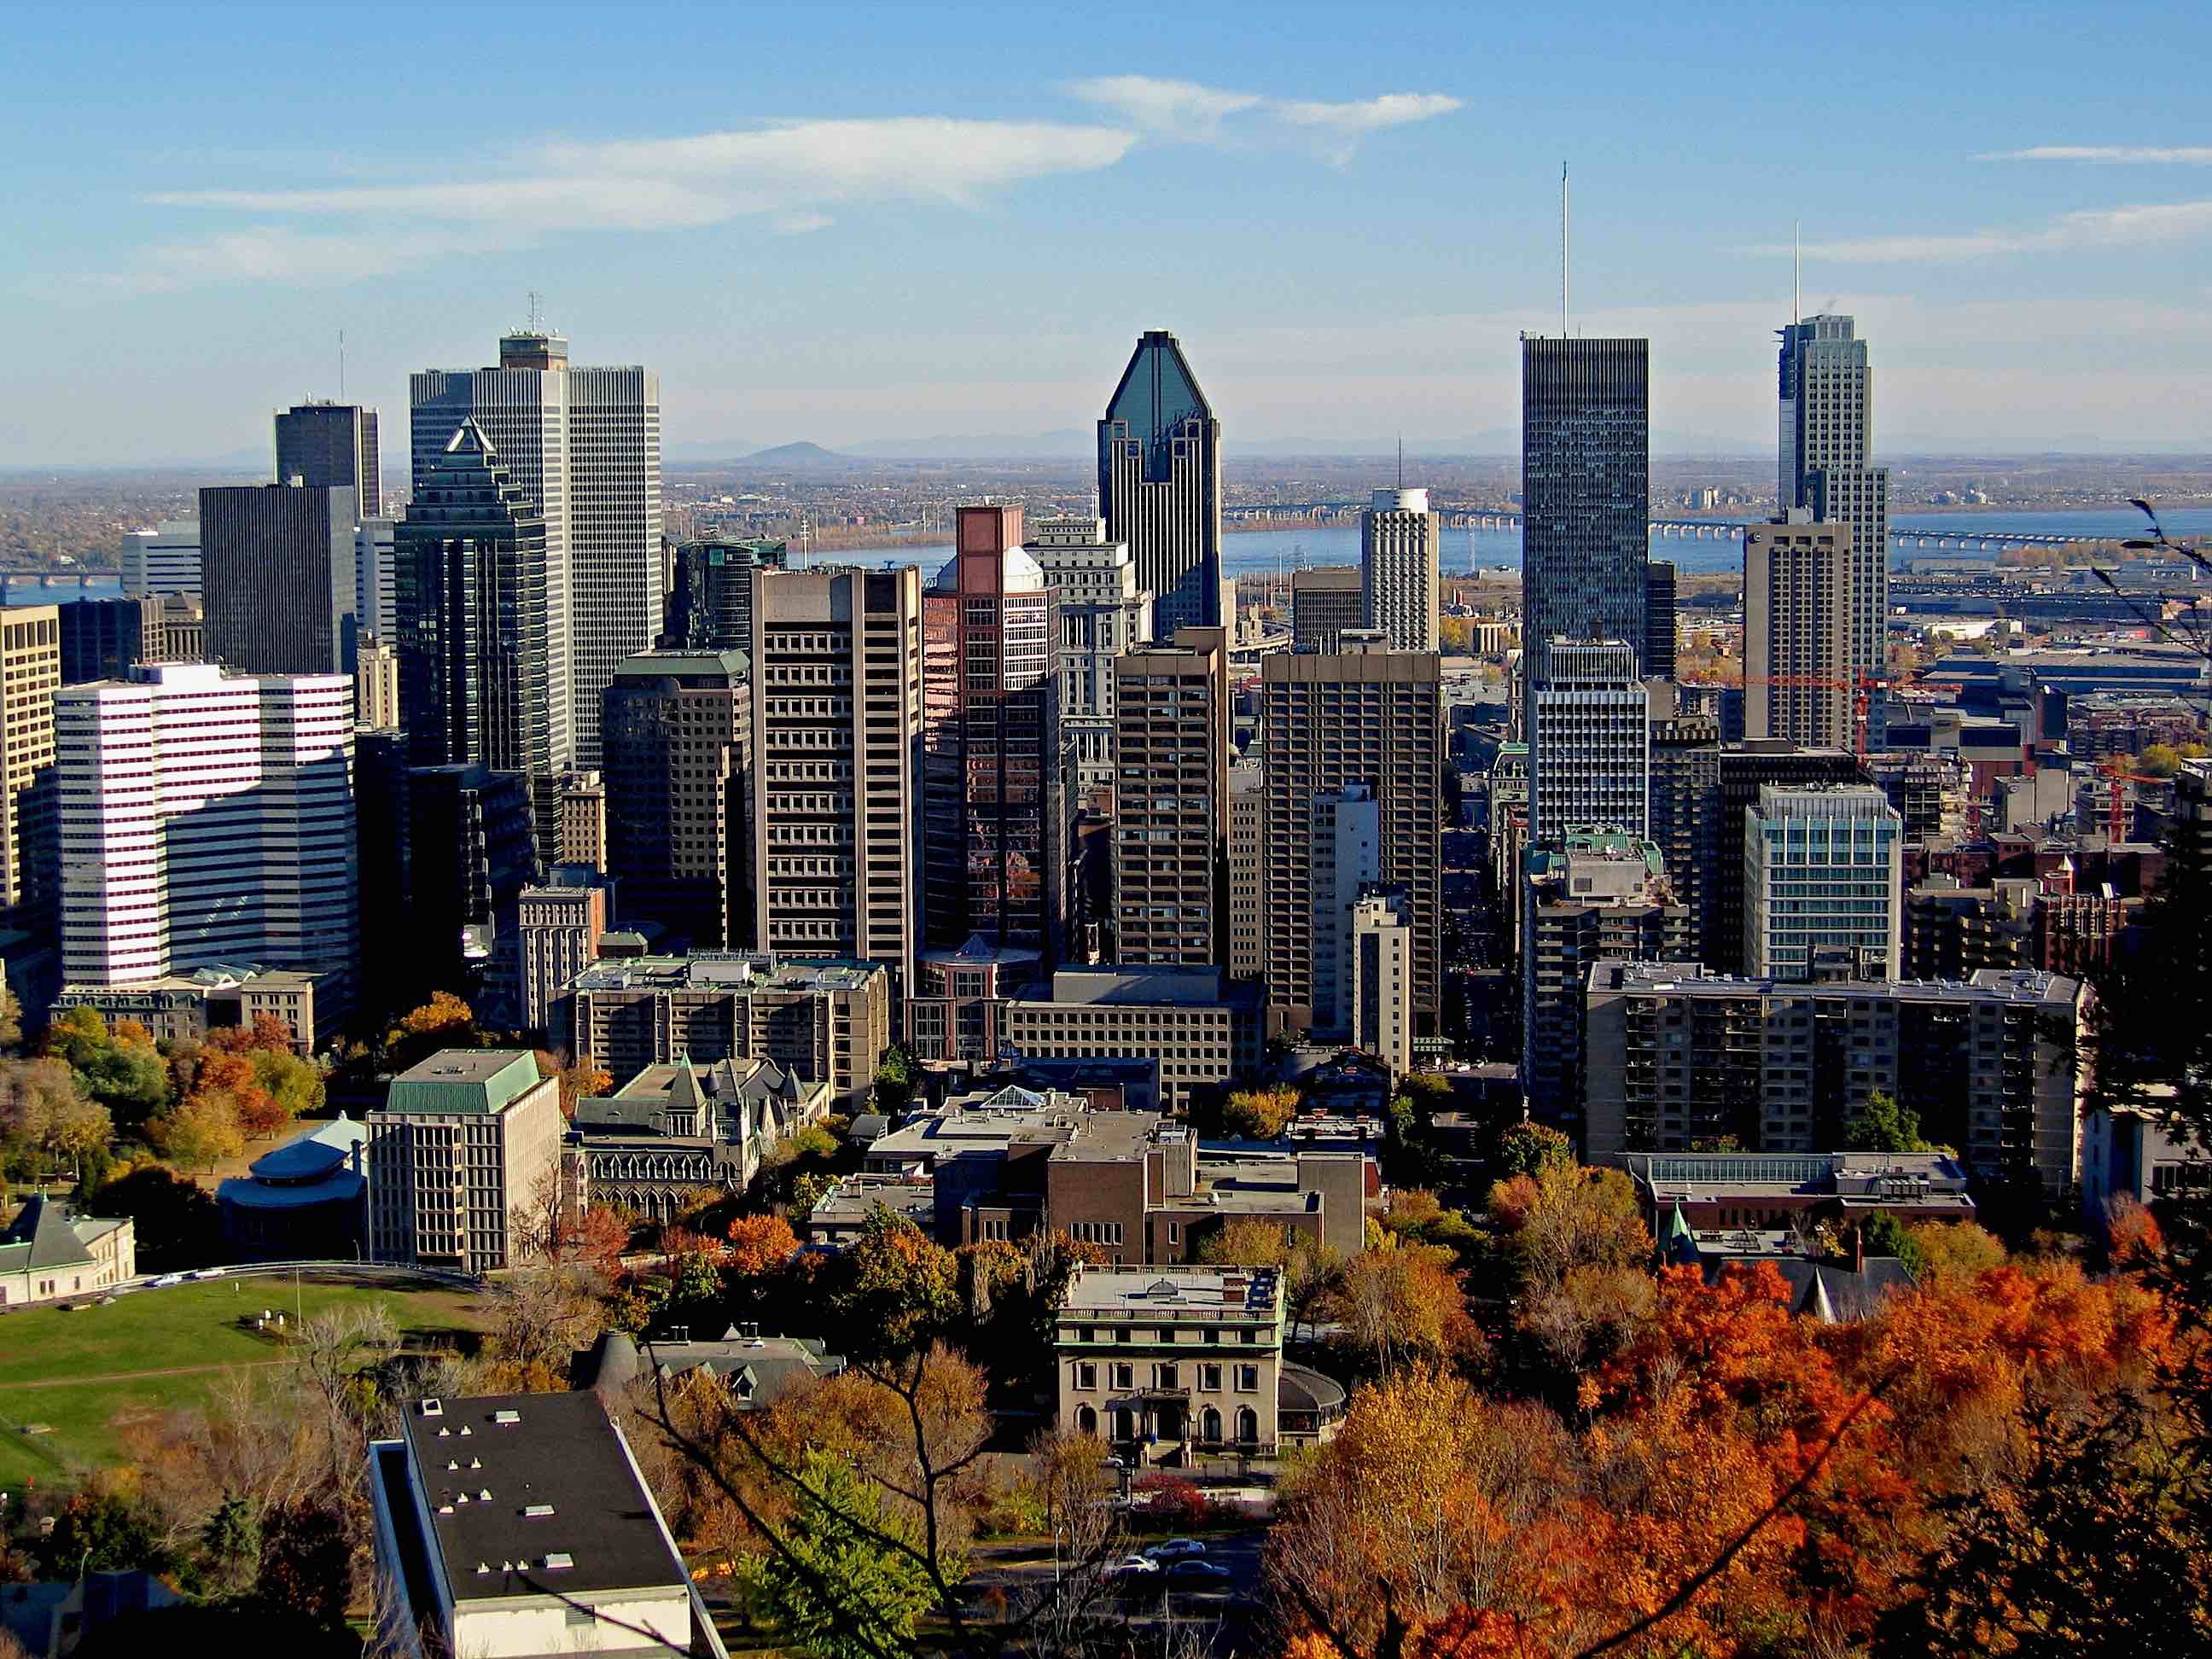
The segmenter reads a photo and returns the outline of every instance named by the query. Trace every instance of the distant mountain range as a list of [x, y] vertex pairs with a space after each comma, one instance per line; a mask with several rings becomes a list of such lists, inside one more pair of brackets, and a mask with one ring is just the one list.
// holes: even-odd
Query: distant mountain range
[[[868, 440], [832, 448], [805, 440], [761, 449], [735, 440], [669, 446], [668, 459], [681, 463], [734, 462], [796, 469], [833, 469], [882, 460], [1037, 460], [1079, 463], [1090, 459], [1096, 437], [1085, 429], [1065, 428], [1030, 434], [975, 434]], [[1394, 453], [1396, 440], [1352, 440], [1306, 437], [1239, 440], [1231, 437], [1229, 457], [1386, 457]], [[1408, 455], [1516, 457], [1522, 437], [1517, 428], [1495, 427], [1463, 438], [1407, 440]], [[1652, 434], [1652, 452], [1662, 455], [1747, 456], [1765, 453], [1759, 445], [1705, 434], [1662, 431]]]

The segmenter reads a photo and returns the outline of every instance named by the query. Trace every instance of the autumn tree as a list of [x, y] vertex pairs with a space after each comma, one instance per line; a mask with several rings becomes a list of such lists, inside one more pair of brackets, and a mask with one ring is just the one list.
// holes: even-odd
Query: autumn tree
[[726, 1273], [736, 1278], [750, 1278], [781, 1271], [799, 1250], [799, 1242], [787, 1222], [781, 1217], [765, 1214], [740, 1217], [730, 1224], [726, 1235], [729, 1249], [726, 1262]]
[[190, 1097], [148, 1122], [147, 1133], [155, 1148], [171, 1163], [189, 1168], [211, 1169], [216, 1163], [241, 1155], [245, 1141], [237, 1107], [223, 1096], [216, 1094]]
[[1498, 1134], [1494, 1158], [1495, 1165], [1505, 1176], [1534, 1176], [1547, 1168], [1571, 1165], [1576, 1162], [1572, 1140], [1554, 1127], [1525, 1120], [1510, 1125]]
[[1297, 1112], [1300, 1101], [1298, 1091], [1286, 1085], [1271, 1088], [1232, 1091], [1224, 1100], [1219, 1115], [1223, 1133], [1257, 1140], [1278, 1140]]
[[394, 1073], [406, 1070], [433, 1054], [447, 1048], [471, 1048], [482, 1046], [483, 1036], [470, 1005], [447, 991], [438, 991], [425, 1003], [405, 1013], [385, 1036], [385, 1065]]
[[118, 1127], [132, 1132], [170, 1101], [171, 1092], [165, 1066], [143, 1025], [121, 1021], [112, 1030], [95, 1010], [80, 1006], [64, 1011], [47, 1026], [44, 1054], [65, 1062], [76, 1075], [83, 1092], [108, 1109]]
[[563, 1391], [569, 1387], [568, 1375], [574, 1355], [588, 1348], [605, 1327], [605, 1315], [591, 1279], [569, 1266], [547, 1265], [515, 1271], [495, 1281], [489, 1293], [492, 1321], [483, 1340], [487, 1389], [493, 1392], [535, 1393]]
[[830, 1263], [823, 1284], [827, 1309], [842, 1334], [838, 1346], [848, 1355], [872, 1358], [914, 1352], [950, 1329], [960, 1311], [953, 1253], [935, 1243], [911, 1223], [878, 1205], [864, 1221], [855, 1240]]
[[112, 1139], [112, 1124], [108, 1109], [87, 1094], [76, 1073], [62, 1060], [48, 1058], [31, 1060], [0, 1060], [0, 1154], [20, 1176], [37, 1178], [58, 1165], [75, 1166], [87, 1156], [104, 1150]]
[[1337, 1346], [1347, 1364], [1369, 1375], [1384, 1376], [1409, 1364], [1434, 1365], [1472, 1358], [1480, 1346], [1480, 1337], [1469, 1316], [1451, 1253], [1443, 1247], [1388, 1240], [1384, 1247], [1364, 1250], [1347, 1259], [1322, 1307], [1325, 1314], [1343, 1328]]
[[611, 1092], [615, 1084], [611, 1075], [587, 1057], [564, 1064], [561, 1057], [546, 1049], [535, 1050], [534, 1057], [539, 1077], [558, 1077], [561, 1109], [564, 1118], [573, 1121], [579, 1101], [587, 1098], [600, 1098]]

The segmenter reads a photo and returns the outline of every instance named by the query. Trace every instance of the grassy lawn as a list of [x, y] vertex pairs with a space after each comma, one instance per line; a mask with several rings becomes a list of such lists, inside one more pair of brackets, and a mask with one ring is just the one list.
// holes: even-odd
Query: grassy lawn
[[[78, 1468], [116, 1462], [122, 1458], [121, 1432], [136, 1424], [155, 1425], [171, 1413], [199, 1404], [228, 1367], [283, 1360], [284, 1350], [272, 1340], [239, 1325], [240, 1316], [270, 1309], [297, 1317], [293, 1284], [289, 1278], [218, 1279], [126, 1295], [112, 1304], [70, 1312], [45, 1307], [0, 1316], [0, 1486], [17, 1486], [27, 1478], [49, 1485]], [[345, 1304], [379, 1304], [386, 1306], [410, 1347], [475, 1334], [483, 1322], [478, 1297], [442, 1288], [388, 1289], [307, 1282], [298, 1295], [307, 1317]], [[46, 1425], [50, 1433], [25, 1435], [24, 1425]]]

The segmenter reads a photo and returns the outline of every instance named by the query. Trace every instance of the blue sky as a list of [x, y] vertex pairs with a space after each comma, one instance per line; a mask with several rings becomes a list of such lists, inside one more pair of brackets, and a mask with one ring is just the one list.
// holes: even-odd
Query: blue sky
[[1877, 354], [1881, 447], [2212, 443], [2212, 125], [2196, 77], [2212, 56], [2212, 8], [1680, 6], [1183, 5], [54, 5], [20, 0], [0, 17], [10, 83], [0, 118], [11, 174], [0, 270], [10, 339], [0, 465], [161, 461], [264, 446], [270, 406], [336, 390], [336, 335], [347, 332], [349, 393], [401, 416], [408, 369], [481, 362], [536, 288], [581, 362], [647, 362], [660, 372], [669, 447], [1062, 429], [1095, 420], [1139, 329], [1173, 327], [1236, 441], [1451, 443], [1517, 423], [1517, 331], [1557, 327], [1559, 165], [1573, 165], [1575, 327], [1652, 338], [1656, 427], [1751, 444], [1772, 440], [1771, 333], [1788, 316], [1791, 221], [1803, 220], [1806, 306], [1853, 311]]

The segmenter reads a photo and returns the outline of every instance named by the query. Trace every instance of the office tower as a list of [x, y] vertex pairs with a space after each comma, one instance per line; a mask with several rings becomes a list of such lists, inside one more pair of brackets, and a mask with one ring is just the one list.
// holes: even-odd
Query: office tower
[[1133, 559], [1126, 543], [1106, 540], [1103, 520], [1093, 515], [1045, 517], [1030, 525], [1027, 548], [1054, 594], [1059, 622], [1060, 718], [1063, 747], [1073, 757], [1078, 789], [1086, 793], [1110, 787], [1113, 782], [1113, 659], [1136, 642], [1153, 638], [1153, 595], [1138, 583]]
[[507, 988], [499, 957], [513, 948], [512, 934], [520, 892], [536, 875], [526, 781], [520, 774], [463, 763], [407, 769], [399, 793], [404, 807], [404, 860], [396, 899], [386, 890], [386, 902], [404, 903], [406, 921], [404, 969], [411, 988], [402, 1006], [413, 1006], [441, 988], [463, 996], [488, 1024], [518, 1016], [494, 1005], [505, 1000]]
[[1677, 568], [1672, 561], [1650, 560], [1645, 566], [1645, 627], [1641, 668], [1644, 679], [1672, 681], [1675, 677], [1677, 642]]
[[1648, 344], [1644, 340], [1523, 337], [1524, 648], [1531, 687], [1544, 683], [1552, 641], [1620, 641], [1638, 651], [1645, 638], [1644, 568], [1649, 555]]
[[169, 593], [112, 599], [82, 599], [59, 606], [62, 684], [70, 684], [125, 677], [137, 665], [201, 659], [204, 641], [202, 602], [191, 594]]
[[60, 787], [61, 927], [65, 979], [73, 985], [127, 985], [225, 963], [252, 963], [330, 975], [341, 990], [322, 995], [343, 1008], [356, 952], [353, 684], [349, 676], [230, 677], [214, 665], [167, 665], [137, 669], [133, 679], [70, 688], [58, 694], [55, 715]]
[[1361, 894], [1382, 881], [1382, 808], [1373, 788], [1363, 781], [1317, 793], [1312, 801], [1311, 937], [1313, 940], [1311, 1036], [1347, 1041], [1352, 1022], [1352, 911]]
[[1164, 330], [1144, 332], [1097, 428], [1098, 491], [1109, 538], [1130, 546], [1139, 586], [1153, 594], [1155, 637], [1166, 638], [1182, 626], [1224, 626], [1232, 622], [1222, 611], [1220, 425], [1198, 386], [1175, 337]]
[[275, 482], [281, 484], [295, 481], [310, 488], [346, 488], [356, 492], [355, 518], [367, 520], [383, 517], [377, 410], [368, 407], [311, 399], [274, 415]]
[[1648, 830], [1649, 696], [1638, 674], [1635, 647], [1620, 639], [1593, 642], [1554, 641], [1548, 653], [1548, 678], [1532, 682], [1528, 695], [1532, 785], [1531, 837], [1537, 842], [1556, 842], [1576, 830], [1619, 830], [1643, 841]]
[[1029, 964], [1031, 976], [1056, 964], [1062, 922], [1065, 825], [1061, 810], [1054, 597], [1042, 568], [1022, 546], [1024, 520], [1020, 507], [981, 505], [956, 509], [956, 552], [922, 596], [927, 901], [924, 943], [934, 951], [968, 946], [1012, 954]]
[[204, 609], [204, 644], [207, 659], [242, 675], [353, 673], [357, 641], [356, 499], [353, 489], [271, 484], [204, 488], [199, 492]]
[[1744, 537], [1745, 729], [1747, 738], [1781, 738], [1799, 744], [1848, 748], [1853, 744], [1854, 696], [1850, 657], [1851, 532], [1849, 525], [1814, 523], [1809, 508], [1796, 507], [1768, 524], [1747, 526]]
[[[460, 453], [465, 461], [495, 457], [501, 473], [496, 496], [507, 501], [512, 518], [532, 526], [516, 555], [525, 566], [512, 574], [502, 637], [512, 629], [519, 643], [509, 649], [529, 662], [531, 726], [543, 728], [543, 740], [517, 745], [544, 752], [544, 770], [576, 764], [571, 605], [572, 526], [571, 388], [565, 339], [539, 332], [519, 332], [501, 339], [499, 366], [472, 371], [423, 370], [410, 376], [412, 501], [409, 512], [447, 505], [430, 498], [456, 489], [481, 492], [483, 485], [447, 475], [433, 483], [433, 473], [451, 473], [456, 438], [466, 425], [475, 428]], [[458, 708], [445, 714], [441, 748], [457, 749], [457, 733], [471, 723]], [[404, 576], [398, 599], [403, 631], [410, 612]], [[539, 761], [501, 761], [499, 764], [540, 769]], [[408, 720], [411, 734], [416, 721], [410, 700]]]
[[395, 648], [368, 638], [359, 647], [356, 674], [356, 710], [357, 725], [372, 729], [398, 729], [401, 724], [400, 674], [398, 653]]
[[1647, 792], [1647, 839], [1659, 852], [1670, 888], [1690, 908], [1693, 921], [1688, 955], [1705, 959], [1703, 835], [1708, 817], [1716, 815], [1722, 749], [1717, 721], [1702, 714], [1651, 718], [1649, 729], [1649, 781]]
[[1426, 489], [1374, 490], [1369, 508], [1360, 515], [1361, 546], [1362, 627], [1383, 632], [1394, 649], [1437, 652], [1441, 610], [1441, 516], [1430, 510]]
[[1292, 572], [1291, 603], [1293, 649], [1334, 653], [1340, 647], [1341, 633], [1366, 627], [1364, 618], [1363, 571], [1359, 567], [1320, 567]]
[[355, 530], [356, 611], [359, 633], [389, 643], [396, 635], [398, 623], [396, 604], [396, 521], [384, 517], [359, 520]]
[[1881, 790], [1868, 785], [1790, 789], [1767, 785], [1744, 820], [1744, 963], [1750, 975], [1785, 980], [1828, 979], [1882, 980], [1897, 978], [1901, 961], [1902, 821]]
[[1811, 1154], [1838, 1145], [1844, 1127], [1880, 1091], [1917, 1114], [1923, 1137], [1959, 1149], [1974, 1174], [1992, 1182], [2032, 1177], [2055, 1195], [2077, 1179], [2080, 1094], [2087, 1081], [2075, 1058], [2093, 1003], [2081, 982], [2036, 970], [1977, 970], [1966, 982], [1852, 981], [1810, 985], [1723, 975], [1688, 962], [1601, 962], [1593, 972], [1587, 996], [1586, 1158], [1593, 1162], [1625, 1151], [1690, 1151], [1700, 1141], [1732, 1135], [1746, 1151]]
[[1873, 465], [1873, 376], [1867, 343], [1856, 338], [1852, 317], [1826, 314], [1796, 321], [1780, 333], [1778, 499], [1784, 508], [1808, 508], [1814, 522], [1849, 526], [1851, 573], [1849, 672], [1878, 678], [1884, 672], [1887, 608], [1888, 471]]
[[570, 866], [541, 884], [524, 888], [518, 897], [517, 919], [523, 1029], [545, 1032], [556, 1047], [574, 1053], [577, 1045], [565, 1018], [572, 1006], [566, 994], [568, 986], [597, 959], [601, 939], [609, 927], [607, 884], [596, 872]]
[[479, 1274], [518, 1265], [525, 1253], [514, 1232], [519, 1218], [540, 1202], [540, 1190], [558, 1180], [563, 1128], [558, 1078], [540, 1077], [531, 1050], [443, 1049], [394, 1078], [383, 1104], [364, 1117], [369, 1180], [368, 1228], [371, 1260]]
[[789, 957], [858, 959], [881, 963], [891, 973], [895, 996], [912, 991], [922, 888], [921, 588], [918, 571], [756, 570], [753, 632], [754, 742], [751, 788], [752, 928], [739, 947]]
[[119, 561], [122, 592], [126, 597], [174, 593], [198, 595], [202, 591], [200, 526], [198, 520], [160, 520], [155, 529], [137, 531], [125, 538]]
[[1375, 883], [1352, 905], [1349, 918], [1348, 973], [1341, 991], [1347, 1040], [1353, 1047], [1382, 1060], [1395, 1079], [1413, 1067], [1413, 933], [1411, 907], [1403, 888]]
[[1267, 770], [1263, 921], [1268, 1000], [1276, 1015], [1297, 1030], [1328, 1017], [1315, 994], [1315, 804], [1321, 796], [1357, 784], [1371, 791], [1380, 811], [1379, 880], [1406, 888], [1413, 926], [1413, 1009], [1423, 1034], [1432, 1032], [1441, 1006], [1441, 772], [1443, 745], [1439, 659], [1360, 644], [1337, 653], [1273, 653], [1262, 659], [1263, 754]]
[[669, 938], [687, 939], [694, 949], [721, 949], [753, 903], [746, 879], [753, 868], [743, 842], [751, 817], [745, 804], [751, 769], [752, 693], [745, 656], [735, 649], [721, 652], [647, 651], [621, 664], [605, 690], [602, 723], [608, 874], [615, 880], [625, 927], [654, 923]]
[[1228, 848], [1230, 949], [1227, 967], [1230, 978], [1246, 981], [1261, 978], [1265, 971], [1264, 936], [1262, 923], [1264, 872], [1261, 853], [1265, 818], [1265, 768], [1254, 757], [1239, 762], [1231, 768], [1230, 776], [1230, 832]]
[[1773, 740], [1723, 744], [1711, 763], [1711, 782], [1696, 810], [1698, 874], [1692, 900], [1700, 931], [1698, 947], [1701, 959], [1719, 972], [1747, 972], [1744, 954], [1747, 878], [1743, 828], [1747, 812], [1757, 805], [1762, 789], [1770, 785], [1794, 788], [1843, 786], [1864, 781], [1857, 759], [1849, 750], [1803, 748]]
[[1532, 1115], [1571, 1133], [1582, 1128], [1585, 988], [1592, 965], [1606, 959], [1677, 959], [1687, 954], [1691, 913], [1669, 884], [1656, 847], [1631, 834], [1571, 831], [1560, 843], [1534, 845], [1526, 851], [1516, 902], [1522, 912], [1522, 1085]]
[[438, 455], [417, 462], [416, 494], [395, 533], [395, 641], [400, 656], [402, 711], [414, 764], [481, 763], [505, 770], [538, 772], [565, 769], [570, 750], [564, 617], [548, 550], [548, 524], [486, 430], [471, 418], [450, 434]]
[[601, 773], [595, 771], [531, 774], [529, 782], [537, 860], [541, 870], [552, 871], [562, 866], [582, 866], [604, 874], [607, 867], [607, 800]]
[[1176, 630], [1172, 643], [1138, 647], [1115, 659], [1116, 798], [1114, 849], [1117, 962], [1131, 964], [1221, 965], [1228, 957], [1227, 852], [1231, 722], [1226, 630], [1188, 625]]
[[570, 580], [576, 765], [598, 765], [601, 693], [622, 661], [649, 647], [662, 627], [664, 592], [661, 562], [660, 406], [658, 375], [641, 366], [571, 369], [569, 484], [571, 499]]
[[0, 609], [0, 910], [11, 911], [52, 902], [57, 849], [56, 697], [62, 686], [60, 611], [80, 607], [46, 605]]
[[751, 571], [762, 568], [785, 568], [787, 546], [784, 541], [709, 537], [682, 543], [675, 547], [672, 576], [659, 642], [663, 648], [694, 650], [745, 649], [750, 639]]

